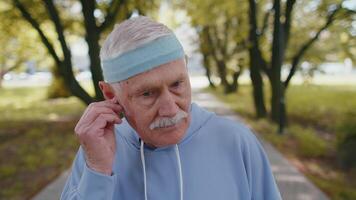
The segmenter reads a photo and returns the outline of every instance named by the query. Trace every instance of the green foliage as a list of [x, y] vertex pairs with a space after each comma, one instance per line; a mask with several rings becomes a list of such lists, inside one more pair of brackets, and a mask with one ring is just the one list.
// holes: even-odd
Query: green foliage
[[[2, 47], [0, 50], [0, 71], [4, 70], [5, 71], [11, 69], [10, 71], [15, 69], [20, 70], [24, 70], [24, 63], [27, 61], [35, 61], [37, 65], [41, 68], [51, 63], [50, 59], [46, 59], [46, 49], [42, 45], [38, 45], [40, 41], [37, 34], [35, 30], [33, 30], [29, 24], [22, 20], [20, 14], [15, 10], [11, 4], [11, 1], [6, 0], [0, 3], [0, 22], [1, 20], [0, 29], [0, 42]], [[42, 15], [44, 10], [40, 8], [41, 3], [39, 1], [33, 2], [27, 1], [27, 3], [32, 4], [35, 11], [36, 15]]]
[[289, 132], [295, 140], [297, 144], [297, 153], [301, 155], [303, 157], [310, 158], [324, 156], [327, 154], [327, 145], [326, 141], [321, 138], [317, 135], [316, 136], [315, 130], [314, 130], [310, 128], [304, 128], [300, 126], [290, 126], [288, 129]]
[[356, 114], [355, 110], [348, 112], [339, 126], [339, 130], [337, 140], [337, 145], [338, 157], [340, 162], [342, 166], [343, 167], [347, 169], [356, 169], [356, 158], [355, 154], [356, 150]]

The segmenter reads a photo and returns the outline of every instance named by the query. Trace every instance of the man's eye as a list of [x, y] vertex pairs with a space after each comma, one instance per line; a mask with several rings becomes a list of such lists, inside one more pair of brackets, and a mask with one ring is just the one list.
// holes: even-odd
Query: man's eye
[[143, 93], [142, 92], [142, 96], [147, 97], [151, 96], [153, 94], [151, 92], [147, 91]]
[[179, 87], [180, 86], [182, 81], [177, 81], [173, 83], [172, 86], [173, 87]]

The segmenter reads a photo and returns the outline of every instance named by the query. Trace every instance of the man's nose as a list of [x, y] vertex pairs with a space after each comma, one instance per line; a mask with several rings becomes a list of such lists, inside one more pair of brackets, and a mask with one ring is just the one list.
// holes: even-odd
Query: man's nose
[[175, 116], [179, 109], [176, 103], [175, 99], [174, 94], [170, 93], [169, 89], [162, 92], [162, 93], [159, 100], [159, 115], [163, 117], [171, 117]]

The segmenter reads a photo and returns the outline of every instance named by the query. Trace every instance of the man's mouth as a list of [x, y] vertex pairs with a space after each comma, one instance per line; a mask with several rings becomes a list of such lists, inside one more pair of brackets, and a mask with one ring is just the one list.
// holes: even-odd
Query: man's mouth
[[154, 129], [167, 129], [175, 127], [179, 125], [182, 120], [183, 122], [183, 119], [181, 119], [181, 120], [175, 123], [169, 124], [163, 124], [165, 125], [155, 127]]

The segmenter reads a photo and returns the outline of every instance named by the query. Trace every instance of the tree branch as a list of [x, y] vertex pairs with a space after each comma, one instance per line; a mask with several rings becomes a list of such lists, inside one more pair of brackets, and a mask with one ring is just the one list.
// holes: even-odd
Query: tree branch
[[95, 0], [80, 0], [82, 7], [82, 11], [84, 18], [84, 24], [85, 26], [87, 34], [89, 30], [90, 31], [98, 31], [98, 27], [96, 25], [96, 21], [94, 16], [94, 12], [96, 5], [96, 4]]
[[98, 28], [99, 33], [103, 32], [104, 30], [114, 22], [119, 10], [124, 4], [126, 0], [112, 0], [110, 4], [107, 9], [107, 14], [104, 21]]
[[284, 83], [285, 87], [286, 88], [287, 88], [289, 84], [291, 79], [295, 73], [299, 64], [301, 59], [305, 53], [311, 46], [319, 37], [321, 33], [329, 27], [335, 19], [335, 15], [341, 10], [341, 5], [340, 5], [330, 13], [327, 18], [326, 22], [318, 31], [312, 38], [305, 43], [293, 57], [292, 62], [292, 66], [287, 78]]
[[225, 15], [226, 19], [225, 25], [224, 29], [225, 28], [224, 32], [225, 30], [224, 38], [223, 38], [222, 51], [224, 58], [227, 54], [228, 50], [228, 40], [229, 42], [228, 38], [230, 37], [230, 34], [229, 34], [231, 30], [230, 31], [231, 24], [231, 20], [226, 16]]
[[230, 59], [235, 53], [239, 53], [246, 50], [247, 48], [248, 41], [246, 40], [242, 40], [238, 42], [236, 42], [235, 48], [227, 55]]
[[37, 31], [40, 36], [41, 40], [46, 47], [48, 51], [53, 58], [57, 65], [60, 66], [61, 62], [62, 62], [55, 51], [53, 46], [45, 35], [41, 28], [40, 27], [39, 23], [34, 19], [19, 0], [13, 0], [13, 3], [16, 8], [20, 11], [25, 20], [29, 22], [33, 28]]
[[264, 73], [270, 78], [271, 78], [271, 68], [268, 68], [268, 64], [264, 58], [262, 56], [260, 51], [259, 50], [260, 58], [259, 57], [260, 61], [261, 66], [260, 66]]
[[213, 25], [210, 29], [213, 33], [212, 32], [213, 36], [213, 38], [210, 32], [209, 37], [209, 38], [212, 43], [213, 49], [214, 49], [214, 53], [217, 59], [218, 59], [219, 54], [221, 57], [223, 54], [222, 50], [223, 48], [221, 43], [221, 39], [219, 37], [218, 31], [216, 25]]
[[46, 6], [49, 14], [55, 26], [56, 31], [58, 35], [58, 39], [62, 48], [64, 59], [68, 61], [66, 62], [70, 62], [71, 60], [71, 53], [66, 43], [65, 37], [64, 34], [64, 29], [62, 25], [61, 24], [57, 9], [55, 7], [52, 0], [44, 0]]
[[291, 27], [292, 13], [296, 0], [287, 0], [286, 7], [285, 16], [285, 20], [282, 26], [283, 26], [284, 36], [284, 48], [286, 48], [288, 44], [290, 32]]
[[9, 72], [14, 70], [20, 67], [22, 65], [19, 65], [25, 61], [25, 59], [18, 59], [12, 66], [6, 69], [0, 69], [0, 76], [2, 76]]
[[262, 27], [261, 28], [258, 32], [258, 35], [259, 37], [264, 35], [268, 27], [268, 20], [271, 13], [271, 10], [268, 10], [265, 14]]

